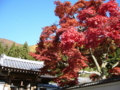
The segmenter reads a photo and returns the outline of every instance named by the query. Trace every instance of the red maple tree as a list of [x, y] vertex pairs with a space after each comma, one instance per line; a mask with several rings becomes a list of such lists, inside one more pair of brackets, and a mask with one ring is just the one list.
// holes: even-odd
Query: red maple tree
[[36, 51], [35, 53], [31, 53], [31, 57], [32, 56], [38, 60], [43, 61], [44, 61], [45, 66], [41, 69], [41, 74], [57, 75], [57, 77], [55, 80], [58, 84], [62, 86], [65, 85], [73, 85], [77, 84], [78, 72], [86, 67], [97, 67], [98, 72], [100, 73], [100, 77], [103, 79], [107, 77], [104, 75], [104, 69], [108, 64], [107, 60], [109, 55], [110, 54], [114, 52], [114, 49], [112, 48], [113, 44], [116, 48], [119, 48], [120, 44], [120, 9], [117, 4], [115, 0], [111, 0], [107, 2], [104, 2], [104, 0], [89, 0], [91, 1], [79, 0], [74, 4], [72, 4], [68, 1], [62, 3], [59, 0], [54, 2], [56, 6], [55, 11], [55, 15], [59, 17], [59, 23], [58, 25], [54, 24], [51, 26], [47, 26], [43, 28], [43, 32], [41, 34], [39, 43], [37, 45]]

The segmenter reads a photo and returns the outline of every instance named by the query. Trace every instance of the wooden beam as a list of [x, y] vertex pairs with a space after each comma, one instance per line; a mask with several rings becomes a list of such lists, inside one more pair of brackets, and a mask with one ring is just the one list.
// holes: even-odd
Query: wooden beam
[[17, 73], [12, 72], [11, 71], [10, 76], [21, 78], [29, 79], [33, 79], [36, 75], [32, 74], [29, 74]]
[[2, 71], [6, 71], [15, 72], [24, 73], [35, 74], [39, 74], [40, 72], [41, 71], [28, 70], [24, 69], [20, 69], [8, 67], [0, 67], [1, 72]]
[[6, 78], [6, 82], [4, 86], [4, 89], [2, 90], [11, 90], [10, 86], [11, 84], [11, 76], [7, 76]]

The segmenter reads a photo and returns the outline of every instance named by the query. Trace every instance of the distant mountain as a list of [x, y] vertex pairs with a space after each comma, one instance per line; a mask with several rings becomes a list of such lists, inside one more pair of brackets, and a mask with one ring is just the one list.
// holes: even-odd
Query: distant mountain
[[17, 43], [11, 40], [6, 39], [2, 38], [0, 38], [0, 41], [3, 46], [9, 45], [7, 46], [11, 47], [11, 46], [14, 42], [16, 46], [21, 46], [22, 44]]
[[[6, 39], [4, 38], [0, 38], [0, 41], [3, 46], [9, 45], [7, 46], [11, 47], [14, 42], [16, 46], [22, 46], [24, 44], [20, 44], [11, 40]], [[33, 46], [29, 46], [31, 52], [35, 52], [36, 45], [31, 45]]]

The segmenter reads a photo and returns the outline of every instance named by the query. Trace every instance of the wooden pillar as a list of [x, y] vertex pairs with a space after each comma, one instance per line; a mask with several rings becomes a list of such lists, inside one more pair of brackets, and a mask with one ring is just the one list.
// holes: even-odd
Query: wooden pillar
[[11, 90], [10, 86], [11, 84], [11, 77], [9, 76], [6, 77], [6, 82], [4, 86], [4, 89], [2, 90]]
[[36, 86], [32, 86], [31, 84], [31, 90], [36, 90], [37, 87]]
[[27, 86], [27, 89], [25, 90], [30, 90], [30, 82]]
[[25, 90], [30, 90], [30, 81], [25, 80], [23, 81], [24, 89]]
[[31, 90], [35, 90], [36, 88], [36, 84], [37, 78], [35, 76], [31, 81]]

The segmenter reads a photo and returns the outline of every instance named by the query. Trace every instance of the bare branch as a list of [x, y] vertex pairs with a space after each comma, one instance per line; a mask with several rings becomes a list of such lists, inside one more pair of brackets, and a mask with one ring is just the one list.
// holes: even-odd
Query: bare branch
[[101, 72], [101, 69], [97, 61], [97, 60], [93, 54], [91, 48], [89, 49], [90, 53], [91, 57], [92, 57], [95, 64], [97, 68], [98, 72], [102, 73]]

